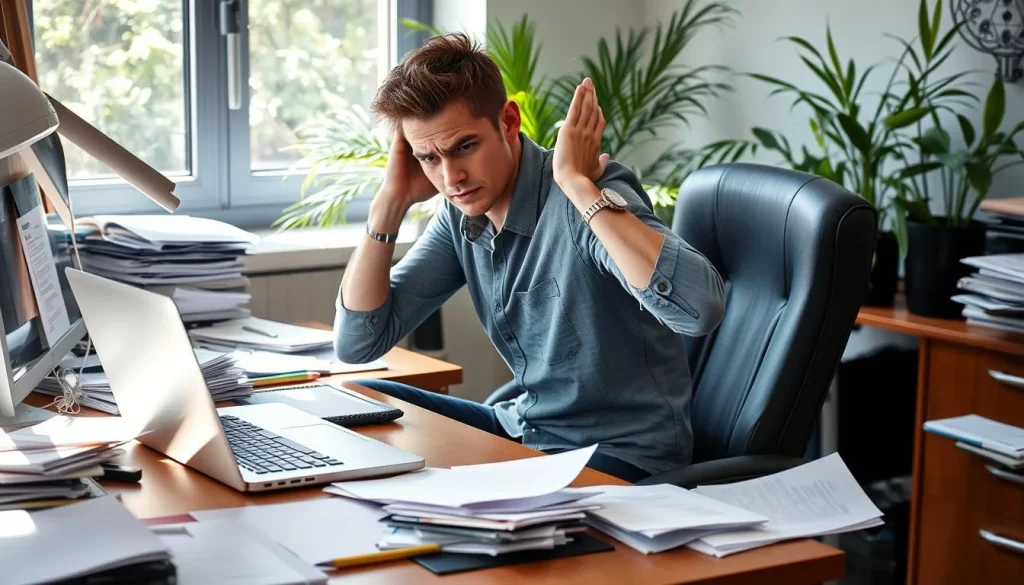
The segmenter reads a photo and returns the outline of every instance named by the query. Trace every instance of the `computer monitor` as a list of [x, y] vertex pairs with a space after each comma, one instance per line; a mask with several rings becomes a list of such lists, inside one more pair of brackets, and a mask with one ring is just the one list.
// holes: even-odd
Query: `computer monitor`
[[[71, 266], [80, 267], [75, 263], [69, 231], [55, 215], [42, 213], [43, 204], [34, 175], [0, 186], [0, 329], [4, 333], [0, 337], [0, 417], [14, 417], [16, 407], [59, 363], [85, 336], [86, 328], [64, 273], [64, 267]], [[45, 230], [32, 230], [31, 220], [45, 225]], [[57, 276], [48, 271], [52, 264]]]

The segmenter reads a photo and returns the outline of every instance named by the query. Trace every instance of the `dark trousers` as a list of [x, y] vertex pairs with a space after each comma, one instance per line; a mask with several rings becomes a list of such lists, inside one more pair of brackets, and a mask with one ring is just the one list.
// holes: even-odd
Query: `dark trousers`
[[[428, 391], [392, 381], [369, 379], [356, 382], [364, 386], [498, 436], [519, 442], [519, 439], [512, 438], [505, 431], [491, 407], [469, 400]], [[596, 451], [587, 466], [632, 483], [648, 477], [648, 473], [637, 467], [622, 460]], [[547, 450], [548, 455], [560, 450]]]

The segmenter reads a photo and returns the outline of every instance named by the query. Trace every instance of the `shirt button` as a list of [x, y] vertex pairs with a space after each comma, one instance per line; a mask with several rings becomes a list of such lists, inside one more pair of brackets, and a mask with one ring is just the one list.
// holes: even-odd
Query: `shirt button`
[[379, 320], [378, 317], [374, 316], [370, 318], [370, 321], [372, 325], [376, 325], [377, 324]]
[[658, 291], [663, 293], [667, 291], [668, 287], [667, 283], [663, 281], [657, 284], [657, 289]]
[[507, 341], [511, 342], [513, 340], [513, 336], [511, 333], [508, 333], [504, 334], [504, 339]]
[[500, 302], [496, 302], [494, 306], [494, 310], [497, 314], [498, 313], [501, 311], [501, 306]]

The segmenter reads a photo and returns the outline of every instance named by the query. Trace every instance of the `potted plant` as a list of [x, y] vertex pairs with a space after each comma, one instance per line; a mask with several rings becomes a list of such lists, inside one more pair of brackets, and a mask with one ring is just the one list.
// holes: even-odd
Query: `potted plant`
[[965, 73], [936, 78], [936, 70], [951, 56], [956, 29], [941, 35], [941, 1], [930, 10], [926, 0], [922, 0], [919, 7], [919, 33], [914, 43], [895, 36], [902, 48], [880, 93], [865, 91], [871, 77], [880, 66], [859, 67], [853, 59], [843, 61], [836, 48], [830, 27], [826, 28], [824, 52], [802, 37], [790, 36], [785, 39], [798, 47], [802, 62], [821, 83], [824, 91], [808, 90], [788, 81], [761, 73], [747, 73], [752, 77], [773, 86], [770, 97], [781, 94], [793, 97], [793, 106], [805, 106], [810, 112], [808, 123], [814, 143], [795, 149], [784, 134], [764, 127], [753, 127], [753, 139], [719, 141], [701, 149], [696, 167], [723, 158], [734, 160], [762, 149], [778, 154], [789, 168], [822, 176], [858, 194], [879, 210], [879, 222], [874, 259], [864, 304], [871, 306], [892, 306], [897, 289], [902, 215], [893, 205], [903, 180], [908, 180], [928, 170], [908, 158], [914, 147], [906, 133], [919, 129], [920, 122], [974, 96], [963, 89]]
[[[982, 200], [988, 195], [994, 176], [1013, 165], [1024, 164], [1024, 146], [1017, 144], [1016, 137], [1024, 131], [1024, 120], [1008, 131], [1001, 131], [1005, 113], [1005, 89], [1002, 81], [996, 77], [985, 100], [980, 134], [965, 115], [955, 115], [963, 146], [955, 146], [950, 134], [937, 116], [931, 128], [913, 141], [918, 146], [922, 162], [918, 168], [923, 170], [916, 188], [901, 185], [896, 205], [906, 214], [905, 233], [900, 236], [906, 239], [905, 293], [908, 311], [919, 315], [937, 317], [954, 317], [960, 314], [961, 306], [949, 299], [956, 294], [959, 279], [969, 274], [972, 269], [960, 262], [962, 258], [984, 254], [985, 245], [985, 227], [973, 217]], [[927, 177], [937, 171], [940, 209], [937, 213], [926, 189]]]
[[[543, 147], [554, 147], [558, 126], [567, 111], [576, 85], [585, 76], [591, 76], [608, 125], [601, 148], [616, 160], [628, 155], [631, 149], [669, 127], [685, 124], [691, 116], [706, 114], [704, 103], [731, 89], [728, 85], [711, 80], [712, 74], [723, 68], [712, 65], [688, 68], [680, 63], [680, 56], [699, 31], [709, 26], [729, 23], [737, 11], [725, 3], [688, 0], [667, 22], [650, 29], [618, 31], [612, 42], [600, 38], [596, 58], [583, 57], [581, 71], [550, 80], [536, 73], [541, 44], [535, 39], [534, 28], [525, 15], [509, 29], [498, 23], [488, 26], [485, 45], [501, 71], [508, 96], [520, 105], [523, 133]], [[300, 141], [291, 148], [301, 151], [309, 167], [299, 201], [289, 206], [273, 224], [281, 229], [344, 224], [346, 206], [358, 196], [372, 193], [379, 187], [387, 160], [390, 138], [376, 128], [363, 108], [355, 107], [320, 118], [298, 130]], [[659, 206], [657, 175], [638, 170], [651, 190], [658, 214], [671, 220], [671, 211]], [[409, 29], [441, 34], [436, 28], [405, 19], [402, 23]], [[439, 197], [418, 207], [417, 214], [431, 213]]]

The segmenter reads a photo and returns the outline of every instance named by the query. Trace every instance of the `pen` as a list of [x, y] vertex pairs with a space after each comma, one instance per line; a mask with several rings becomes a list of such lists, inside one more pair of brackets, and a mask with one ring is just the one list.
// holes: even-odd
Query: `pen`
[[441, 551], [441, 545], [434, 543], [376, 552], [334, 559], [316, 564], [320, 568], [341, 568], [386, 561], [402, 559]]
[[253, 386], [261, 386], [274, 385], [294, 382], [314, 380], [320, 378], [320, 373], [309, 371], [303, 371], [301, 372], [294, 372], [286, 374], [253, 378], [249, 379]]
[[279, 336], [274, 333], [265, 331], [248, 325], [243, 325], [242, 328], [243, 330], [261, 335], [272, 338], [276, 338]]

